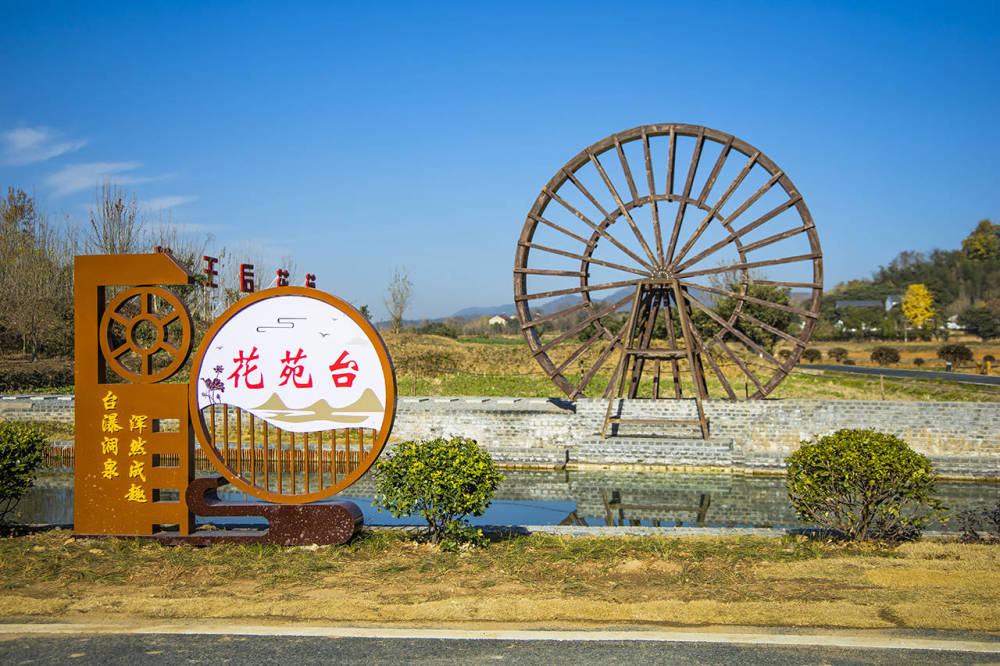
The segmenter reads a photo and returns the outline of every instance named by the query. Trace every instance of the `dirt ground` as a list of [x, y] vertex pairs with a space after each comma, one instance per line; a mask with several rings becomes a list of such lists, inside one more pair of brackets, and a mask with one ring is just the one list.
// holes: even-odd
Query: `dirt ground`
[[464, 626], [576, 627], [625, 625], [674, 626], [713, 625], [953, 629], [1000, 632], [1000, 546], [925, 541], [894, 546], [861, 548], [798, 538], [602, 537], [574, 539], [547, 536], [513, 537], [480, 550], [448, 553], [399, 533], [366, 534], [348, 546], [291, 548], [232, 546], [167, 548], [134, 540], [77, 540], [59, 530], [0, 541], [0, 617], [105, 620], [132, 618], [222, 618]]

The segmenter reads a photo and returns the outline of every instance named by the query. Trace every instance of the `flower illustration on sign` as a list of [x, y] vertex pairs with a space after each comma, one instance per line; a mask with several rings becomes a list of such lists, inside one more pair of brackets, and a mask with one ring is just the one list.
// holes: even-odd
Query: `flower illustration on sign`
[[237, 406], [285, 430], [303, 432], [350, 427], [381, 428], [386, 396], [386, 375], [377, 350], [365, 332], [354, 320], [326, 301], [298, 295], [286, 295], [259, 300], [238, 311], [216, 331], [200, 367], [206, 370], [198, 377], [204, 388], [199, 397], [198, 408], [221, 404]]

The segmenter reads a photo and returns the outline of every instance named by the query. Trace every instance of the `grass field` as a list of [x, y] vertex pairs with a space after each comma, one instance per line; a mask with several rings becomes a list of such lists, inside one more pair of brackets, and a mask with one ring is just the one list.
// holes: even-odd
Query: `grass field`
[[[405, 334], [384, 336], [396, 368], [400, 395], [446, 395], [544, 397], [561, 396], [561, 392], [545, 375], [532, 357], [527, 344], [520, 338], [487, 338], [458, 341], [443, 337]], [[803, 363], [767, 397], [774, 398], [791, 398], [924, 401], [1000, 401], [1000, 389], [947, 382], [896, 379], [818, 372]], [[838, 346], [846, 347], [858, 365], [871, 365], [866, 356], [879, 343], [824, 343], [816, 346], [826, 356], [827, 349]], [[930, 343], [899, 345], [906, 360], [922, 355], [929, 360], [924, 369], [939, 369], [929, 361], [939, 345]], [[741, 397], [755, 389], [734, 366], [726, 369], [730, 383]], [[613, 368], [614, 357], [593, 380], [596, 386], [605, 386]], [[707, 379], [710, 396], [725, 397], [725, 393], [717, 379], [710, 373]], [[1000, 345], [981, 345], [973, 348], [977, 359], [990, 352], [1000, 357]], [[569, 381], [576, 382], [581, 378], [580, 368], [564, 372]], [[651, 380], [646, 379], [639, 395], [651, 395]], [[693, 395], [693, 388], [688, 380], [683, 385], [685, 395]], [[592, 357], [584, 356], [584, 368], [594, 361]], [[663, 386], [661, 395], [666, 395], [668, 388]]]
[[57, 530], [29, 536], [0, 539], [0, 618], [53, 617], [111, 620], [129, 618], [244, 618], [464, 625], [564, 626], [630, 624], [662, 626], [721, 624], [835, 627], [901, 627], [1000, 631], [1000, 546], [918, 541], [903, 545], [859, 547], [797, 537], [778, 538], [726, 537], [590, 537], [514, 536], [477, 551], [445, 553], [402, 532], [365, 532], [345, 547], [295, 548], [221, 545], [209, 548], [164, 547], [135, 540], [77, 540]]
[[[399, 395], [509, 396], [516, 397], [562, 397], [562, 391], [544, 374], [521, 337], [451, 339], [437, 336], [403, 333], [383, 335], [395, 365]], [[1000, 388], [966, 385], [953, 382], [896, 379], [818, 372], [801, 363], [768, 397], [789, 398], [925, 401], [1000, 401]], [[925, 358], [923, 369], [943, 369], [944, 365], [935, 355], [942, 342], [892, 343], [901, 351], [902, 361], [895, 367], [914, 368], [913, 359]], [[873, 348], [884, 343], [822, 342], [811, 345], [823, 353], [823, 363], [830, 362], [826, 353], [833, 347], [844, 347], [857, 365], [873, 365], [868, 358]], [[733, 364], [723, 366], [730, 383], [741, 398], [755, 389]], [[582, 357], [581, 362], [563, 372], [566, 378], [575, 384], [596, 359], [598, 351], [596, 347]], [[613, 355], [594, 378], [589, 395], [599, 395], [608, 381], [617, 357]], [[1000, 358], [1000, 344], [968, 341], [962, 343], [970, 346], [977, 361], [989, 353]], [[725, 397], [725, 393], [716, 377], [708, 370], [708, 386], [711, 397]], [[3, 359], [4, 367], [26, 369], [33, 365], [22, 359]], [[70, 361], [44, 361], [45, 367], [69, 367]], [[639, 395], [651, 395], [651, 380], [645, 379]], [[683, 386], [685, 395], [694, 395], [689, 379]], [[72, 387], [43, 390], [43, 392], [70, 392]], [[663, 396], [670, 395], [670, 387], [663, 385], [660, 390]], [[774, 368], [765, 368], [760, 377], [768, 377]], [[747, 363], [757, 363], [756, 359], [747, 356]], [[959, 370], [974, 371], [974, 365]], [[664, 372], [664, 385], [669, 381]]]

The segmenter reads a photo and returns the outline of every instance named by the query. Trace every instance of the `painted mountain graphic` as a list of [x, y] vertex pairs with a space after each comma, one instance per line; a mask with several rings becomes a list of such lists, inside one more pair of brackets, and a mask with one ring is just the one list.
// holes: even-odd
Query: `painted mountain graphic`
[[270, 421], [287, 423], [332, 422], [344, 424], [356, 424], [367, 420], [372, 413], [381, 413], [384, 407], [372, 389], [365, 389], [360, 397], [353, 403], [340, 407], [334, 408], [326, 400], [321, 399], [308, 406], [297, 408], [289, 408], [277, 394], [272, 394], [267, 401], [249, 410]]

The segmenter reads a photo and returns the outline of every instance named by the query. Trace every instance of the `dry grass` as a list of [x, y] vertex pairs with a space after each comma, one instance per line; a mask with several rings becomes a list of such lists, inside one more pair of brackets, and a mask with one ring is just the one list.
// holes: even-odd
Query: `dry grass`
[[[491, 342], [456, 341], [445, 337], [406, 333], [385, 336], [396, 370], [400, 395], [446, 395], [550, 397], [562, 394], [545, 375], [532, 357], [527, 344], [517, 339], [501, 339]], [[886, 378], [881, 382], [877, 376], [846, 375], [814, 371], [803, 365], [784, 380], [768, 397], [775, 398], [926, 401], [1000, 401], [1000, 392], [995, 387], [967, 385], [945, 382]], [[869, 364], [866, 357], [877, 343], [821, 343], [816, 347], [824, 351], [837, 345], [847, 347], [860, 365]], [[740, 396], [754, 388], [734, 364], [722, 366], [730, 383]], [[910, 343], [903, 354], [933, 359], [938, 343]], [[707, 378], [709, 395], [720, 397], [726, 395], [717, 378], [710, 372]], [[609, 379], [615, 357], [611, 358], [591, 386], [603, 387]], [[583, 368], [590, 368], [600, 351], [596, 348], [583, 355]], [[991, 352], [1000, 358], [1000, 346], [976, 348], [976, 358]], [[567, 379], [575, 383], [581, 376], [580, 367], [565, 371]], [[651, 395], [651, 380], [647, 378], [640, 389], [640, 395]], [[689, 380], [682, 383], [686, 395], [693, 395], [693, 388]], [[769, 377], [774, 368], [760, 370], [760, 377]], [[758, 363], [757, 359], [747, 357], [751, 364]]]
[[210, 617], [430, 624], [505, 623], [553, 626], [643, 624], [664, 626], [714, 624], [941, 628], [1000, 632], [1000, 547], [946, 543], [918, 543], [895, 547], [855, 547], [804, 539], [623, 537], [568, 538], [537, 536], [504, 539], [481, 551], [445, 553], [398, 532], [366, 533], [347, 546], [315, 549], [236, 546], [166, 548], [131, 540], [76, 541], [61, 531], [0, 540], [0, 619], [30, 616], [187, 618]]

